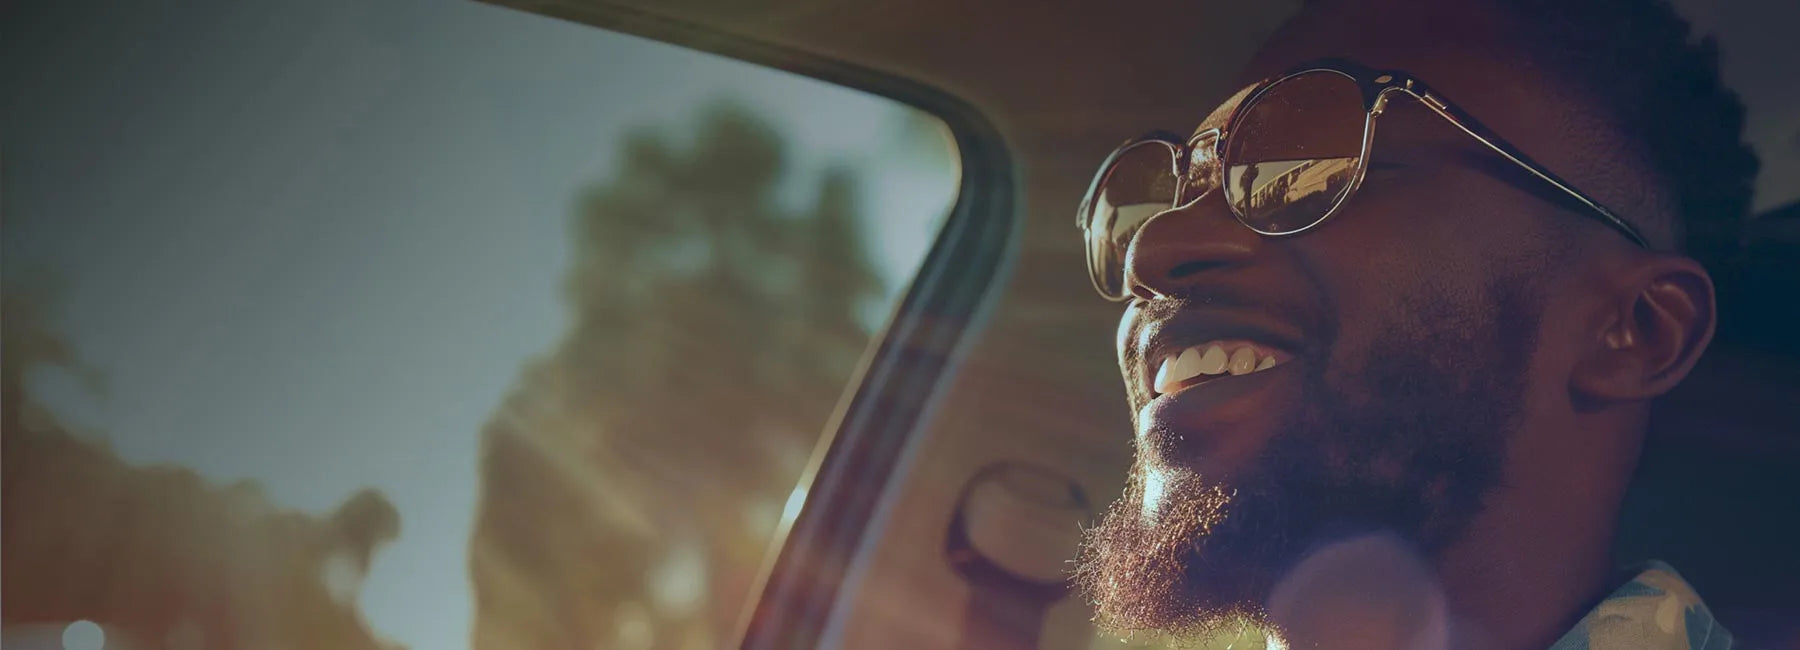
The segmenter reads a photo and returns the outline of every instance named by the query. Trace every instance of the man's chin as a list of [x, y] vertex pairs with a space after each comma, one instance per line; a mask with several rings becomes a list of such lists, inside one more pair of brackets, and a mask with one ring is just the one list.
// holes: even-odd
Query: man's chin
[[1480, 467], [1439, 467], [1429, 462], [1414, 468], [1414, 479], [1390, 483], [1370, 477], [1336, 477], [1319, 455], [1280, 447], [1270, 456], [1290, 460], [1293, 472], [1270, 471], [1277, 463], [1265, 463], [1243, 476], [1246, 482], [1228, 487], [1187, 472], [1134, 471], [1132, 484], [1085, 538], [1077, 567], [1077, 580], [1095, 608], [1097, 623], [1119, 633], [1150, 631], [1186, 638], [1205, 638], [1246, 624], [1267, 625], [1268, 600], [1311, 551], [1374, 535], [1387, 536], [1426, 559], [1456, 537], [1479, 508], [1466, 507], [1456, 512], [1432, 509], [1424, 486], [1461, 477], [1477, 479], [1473, 485], [1457, 486], [1456, 491], [1480, 494]]
[[1095, 608], [1097, 621], [1102, 627], [1120, 633], [1150, 631], [1182, 637], [1208, 636], [1226, 627], [1262, 621], [1264, 603], [1273, 586], [1293, 559], [1281, 539], [1272, 539], [1236, 495], [1222, 486], [1190, 480], [1160, 487], [1164, 494], [1153, 496], [1151, 509], [1145, 509], [1140, 479], [1127, 496], [1115, 502], [1098, 525], [1087, 533], [1077, 570], [1077, 580]]

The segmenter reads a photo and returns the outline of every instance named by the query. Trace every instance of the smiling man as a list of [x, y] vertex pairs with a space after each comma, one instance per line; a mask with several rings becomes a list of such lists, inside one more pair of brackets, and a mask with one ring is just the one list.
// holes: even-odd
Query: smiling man
[[1643, 444], [1650, 402], [1680, 383], [1711, 341], [1715, 312], [1711, 278], [1686, 251], [1732, 234], [1746, 212], [1756, 161], [1740, 141], [1741, 107], [1717, 79], [1714, 49], [1688, 41], [1688, 26], [1659, 0], [1430, 2], [1426, 0], [1319, 0], [1282, 28], [1252, 61], [1240, 90], [1206, 116], [1191, 136], [1154, 135], [1129, 142], [1105, 162], [1080, 212], [1093, 282], [1104, 296], [1126, 303], [1118, 341], [1120, 364], [1134, 414], [1137, 455], [1127, 492], [1088, 538], [1078, 575], [1108, 627], [1196, 635], [1245, 618], [1275, 628], [1291, 648], [1723, 648], [1732, 641], [1674, 569], [1658, 564], [1620, 571], [1609, 556], [1618, 512]]

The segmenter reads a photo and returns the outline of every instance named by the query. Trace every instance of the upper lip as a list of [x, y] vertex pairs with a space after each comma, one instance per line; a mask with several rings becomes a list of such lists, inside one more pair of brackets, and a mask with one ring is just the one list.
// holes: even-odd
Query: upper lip
[[1251, 312], [1198, 309], [1184, 309], [1163, 317], [1145, 321], [1135, 333], [1133, 344], [1139, 347], [1135, 370], [1137, 387], [1146, 398], [1155, 396], [1153, 385], [1155, 370], [1163, 359], [1186, 348], [1214, 341], [1237, 339], [1250, 341], [1300, 357], [1304, 341], [1294, 327]]

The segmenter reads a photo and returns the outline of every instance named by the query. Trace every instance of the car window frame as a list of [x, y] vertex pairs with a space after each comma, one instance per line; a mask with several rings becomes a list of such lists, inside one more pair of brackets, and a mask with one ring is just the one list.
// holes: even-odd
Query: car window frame
[[910, 449], [929, 420], [971, 342], [976, 340], [1017, 255], [1019, 223], [1016, 168], [997, 128], [969, 103], [934, 86], [814, 54], [624, 7], [584, 5], [566, 1], [481, 0], [493, 4], [735, 59], [886, 98], [930, 114], [946, 125], [956, 145], [961, 174], [956, 198], [932, 245], [882, 328], [875, 333], [796, 485], [807, 489], [797, 515], [778, 528], [770, 542], [770, 555], [737, 630], [740, 649], [755, 650], [817, 647], [825, 637], [835, 608], [855, 572], [855, 562], [879, 514], [877, 505], [909, 465]]

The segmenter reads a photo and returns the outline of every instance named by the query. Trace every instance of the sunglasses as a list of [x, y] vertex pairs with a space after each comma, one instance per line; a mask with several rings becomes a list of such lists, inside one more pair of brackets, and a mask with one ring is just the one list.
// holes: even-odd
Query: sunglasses
[[1131, 295], [1125, 279], [1124, 257], [1136, 233], [1156, 215], [1187, 206], [1219, 188], [1232, 214], [1246, 228], [1266, 236], [1295, 235], [1314, 228], [1334, 215], [1360, 187], [1368, 169], [1376, 122], [1395, 93], [1410, 96], [1466, 134], [1575, 200], [1595, 217], [1646, 249], [1649, 244], [1635, 228], [1522, 153], [1418, 80], [1399, 72], [1370, 70], [1350, 62], [1332, 61], [1307, 65], [1254, 87], [1219, 128], [1205, 130], [1184, 141], [1162, 131], [1128, 141], [1106, 158], [1080, 206], [1077, 222], [1084, 234], [1089, 271], [1096, 290], [1111, 301], [1125, 301]]

